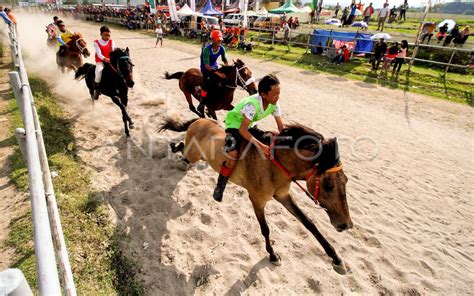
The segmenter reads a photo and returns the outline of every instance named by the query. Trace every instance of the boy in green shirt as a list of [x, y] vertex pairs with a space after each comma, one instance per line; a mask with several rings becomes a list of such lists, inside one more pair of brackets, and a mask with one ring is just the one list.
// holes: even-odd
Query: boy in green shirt
[[283, 130], [283, 125], [281, 117], [281, 111], [278, 103], [280, 92], [280, 83], [278, 79], [275, 75], [271, 74], [263, 77], [258, 86], [259, 93], [245, 98], [236, 105], [233, 110], [229, 111], [225, 119], [226, 132], [227, 134], [224, 150], [228, 155], [228, 159], [222, 164], [217, 185], [214, 191], [213, 198], [219, 202], [222, 200], [224, 189], [237, 163], [242, 141], [244, 139], [253, 144], [269, 159], [271, 154], [269, 146], [262, 143], [257, 139], [253, 137], [249, 130], [256, 122], [272, 114], [277, 124], [279, 132]]

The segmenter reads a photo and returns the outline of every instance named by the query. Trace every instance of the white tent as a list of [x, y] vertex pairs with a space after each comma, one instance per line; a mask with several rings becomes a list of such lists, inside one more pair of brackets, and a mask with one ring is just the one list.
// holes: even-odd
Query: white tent
[[192, 11], [190, 7], [186, 4], [176, 13], [180, 16], [186, 16], [195, 15], [199, 15], [199, 13]]
[[313, 11], [312, 10], [310, 6], [304, 6], [304, 7], [300, 9], [304, 12], [305, 12], [309, 13]]
[[266, 7], [262, 7], [257, 13], [261, 15], [267, 15], [268, 13], [268, 11], [264, 8]]

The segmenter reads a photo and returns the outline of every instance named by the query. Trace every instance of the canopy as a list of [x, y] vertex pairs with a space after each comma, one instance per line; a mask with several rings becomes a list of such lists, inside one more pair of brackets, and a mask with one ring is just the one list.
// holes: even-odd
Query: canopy
[[280, 14], [287, 13], [301, 13], [302, 11], [295, 6], [292, 2], [292, 0], [288, 0], [284, 5], [278, 8], [269, 11], [272, 13]]
[[187, 16], [200, 14], [191, 10], [191, 8], [186, 4], [176, 13], [180, 16]]
[[231, 8], [224, 11], [224, 14], [239, 13], [240, 11], [241, 10], [237, 7], [233, 8]]
[[259, 14], [264, 15], [268, 14], [268, 12], [265, 7], [263, 7], [256, 13]]
[[206, 4], [201, 10], [200, 12], [205, 15], [222, 15], [223, 13], [214, 9], [212, 5], [211, 0], [208, 0]]
[[340, 32], [324, 30], [314, 30], [311, 40], [311, 49], [312, 53], [316, 53], [316, 47], [320, 42], [323, 47], [330, 47], [332, 43], [328, 44], [329, 39], [330, 40], [336, 41], [353, 42], [357, 37], [357, 41], [354, 49], [354, 53], [360, 53], [371, 52], [373, 45], [374, 41], [370, 37], [372, 36], [369, 34], [365, 34], [353, 32]]

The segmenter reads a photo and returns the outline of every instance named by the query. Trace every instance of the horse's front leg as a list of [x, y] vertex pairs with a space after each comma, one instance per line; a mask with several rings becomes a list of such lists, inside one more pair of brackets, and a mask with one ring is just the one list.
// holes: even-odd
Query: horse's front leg
[[[127, 137], [130, 137], [128, 122], [129, 124], [129, 118], [125, 107], [121, 102], [117, 96], [113, 96], [112, 99], [112, 100], [121, 110], [122, 114], [122, 118], [124, 125], [125, 133]], [[134, 125], [132, 124], [131, 124], [132, 126]]]
[[311, 232], [321, 245], [325, 251], [328, 256], [332, 258], [334, 268], [338, 273], [342, 274], [346, 273], [345, 267], [342, 261], [334, 249], [329, 243], [322, 235], [314, 224], [314, 223], [310, 221], [293, 200], [290, 194], [282, 197], [275, 196], [275, 199], [279, 202], [294, 216]]
[[129, 123], [129, 127], [130, 129], [134, 129], [134, 124], [131, 118], [126, 110], [126, 109], [128, 105], [128, 95], [126, 91], [125, 93], [120, 96], [120, 100], [124, 106], [126, 119]]
[[[274, 251], [272, 246], [271, 245], [269, 237], [270, 233], [270, 230], [266, 221], [265, 216], [264, 210], [265, 204], [261, 205], [254, 203], [253, 204], [254, 210], [258, 221], [260, 225], [262, 235], [264, 236], [265, 240], [266, 249], [270, 256], [270, 262], [277, 266], [281, 265], [281, 260], [280, 256], [276, 253]], [[251, 198], [252, 202], [255, 199]]]

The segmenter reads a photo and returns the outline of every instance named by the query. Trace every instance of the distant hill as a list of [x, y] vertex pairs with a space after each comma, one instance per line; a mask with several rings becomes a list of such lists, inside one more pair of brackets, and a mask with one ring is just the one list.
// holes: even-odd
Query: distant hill
[[433, 12], [442, 13], [457, 14], [470, 15], [474, 15], [474, 2], [449, 2], [451, 3], [440, 4], [434, 5], [431, 11]]

